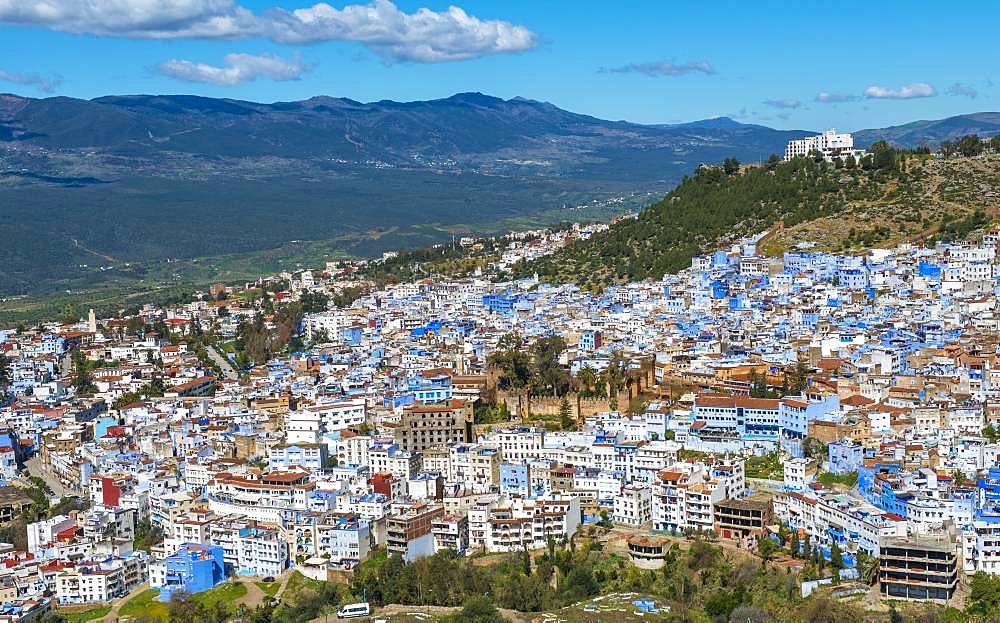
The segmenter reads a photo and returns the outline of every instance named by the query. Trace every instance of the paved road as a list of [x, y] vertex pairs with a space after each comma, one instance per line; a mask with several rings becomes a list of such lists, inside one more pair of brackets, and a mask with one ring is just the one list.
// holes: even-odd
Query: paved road
[[238, 379], [238, 373], [225, 356], [221, 355], [219, 351], [212, 345], [207, 345], [206, 348], [209, 357], [221, 368], [224, 378], [229, 379]]
[[62, 497], [72, 495], [79, 495], [79, 492], [71, 491], [64, 487], [61, 482], [44, 468], [40, 458], [35, 456], [26, 461], [25, 464], [31, 475], [41, 477], [53, 492], [54, 496]]
[[[438, 617], [455, 613], [461, 611], [461, 607], [418, 606], [394, 604], [389, 604], [383, 607], [376, 608], [372, 615], [367, 619], [361, 619], [362, 621], [383, 618], [391, 622], [398, 620], [397, 617], [406, 616], [407, 620], [417, 619], [429, 621], [434, 620], [430, 617]], [[523, 613], [506, 609], [499, 609], [500, 613], [504, 618], [513, 623], [529, 623], [545, 615], [538, 613]], [[332, 623], [338, 620], [334, 614], [328, 614], [312, 619], [311, 623]], [[426, 620], [422, 617], [414, 617], [413, 614], [426, 615]], [[556, 617], [549, 619], [554, 622]]]
[[64, 380], [69, 375], [73, 368], [72, 363], [72, 351], [66, 351], [59, 360], [59, 369], [60, 375]]

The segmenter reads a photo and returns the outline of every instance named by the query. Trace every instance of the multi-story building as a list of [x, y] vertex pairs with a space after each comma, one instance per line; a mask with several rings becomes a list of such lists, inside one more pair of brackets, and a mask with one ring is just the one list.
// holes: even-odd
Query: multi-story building
[[841, 475], [856, 472], [862, 464], [863, 456], [863, 447], [848, 440], [842, 440], [828, 445], [828, 471], [834, 474]]
[[283, 534], [272, 528], [260, 527], [256, 522], [233, 516], [227, 516], [211, 522], [208, 526], [208, 537], [204, 542], [222, 548], [224, 561], [227, 572], [265, 576], [277, 576], [286, 568], [289, 559], [287, 538]]
[[486, 551], [506, 552], [545, 547], [550, 538], [556, 541], [573, 536], [581, 522], [580, 502], [577, 497], [553, 494], [545, 497], [535, 498], [512, 497], [500, 499], [486, 508], [486, 520], [482, 527], [473, 523], [473, 516], [470, 510], [470, 544], [472, 533], [481, 529], [485, 533], [484, 544]]
[[149, 581], [151, 587], [161, 589], [158, 598], [162, 601], [168, 601], [175, 591], [184, 591], [188, 593], [196, 593], [210, 589], [224, 581], [226, 577], [223, 547], [218, 546], [195, 543], [186, 543], [181, 545], [175, 553], [161, 560], [149, 564]]
[[64, 568], [55, 575], [55, 584], [56, 598], [60, 604], [100, 603], [109, 602], [128, 593], [130, 589], [143, 581], [147, 575], [148, 560], [144, 552], [138, 552], [123, 558], [112, 558], [100, 561], [83, 561], [73, 566]]
[[325, 513], [316, 525], [316, 555], [326, 558], [334, 565], [341, 568], [352, 568], [369, 557], [373, 546], [373, 536], [369, 521], [357, 514]]
[[418, 452], [430, 447], [471, 441], [473, 416], [472, 405], [460, 400], [451, 400], [443, 403], [405, 407], [395, 432], [397, 442], [405, 451]]
[[315, 443], [300, 443], [298, 444], [279, 444], [271, 447], [268, 452], [268, 468], [272, 471], [286, 471], [296, 467], [300, 467], [314, 473], [322, 472], [328, 465], [329, 450], [327, 444]]
[[432, 532], [435, 552], [448, 549], [463, 555], [469, 547], [469, 522], [468, 517], [463, 515], [449, 514], [435, 519], [432, 524]]
[[296, 511], [308, 509], [316, 487], [315, 482], [310, 482], [308, 473], [292, 471], [262, 474], [259, 478], [249, 478], [220, 473], [207, 485], [209, 508], [219, 514], [242, 515], [255, 520], [274, 523], [280, 523], [283, 519], [291, 516]]
[[483, 441], [500, 449], [503, 460], [510, 462], [522, 462], [540, 458], [545, 444], [545, 429], [532, 427], [518, 427], [514, 428], [502, 428], [484, 437]]
[[817, 151], [824, 159], [831, 161], [835, 158], [845, 158], [849, 156], [860, 157], [865, 151], [854, 149], [853, 136], [849, 133], [837, 133], [835, 129], [830, 129], [818, 135], [788, 141], [784, 156], [785, 161], [801, 156], [808, 156]]
[[390, 473], [401, 481], [407, 481], [414, 475], [421, 472], [422, 462], [422, 455], [418, 452], [412, 452], [402, 449], [398, 443], [381, 443], [370, 448], [368, 454], [370, 472], [374, 474], [385, 472]]
[[386, 516], [386, 524], [387, 550], [390, 555], [398, 554], [408, 561], [412, 561], [420, 557], [432, 555], [436, 549], [432, 530], [434, 521], [444, 515], [444, 507], [440, 504], [424, 502], [417, 502], [399, 506]]
[[843, 551], [859, 549], [872, 556], [878, 556], [882, 542], [893, 537], [905, 537], [909, 531], [906, 518], [896, 513], [884, 511], [861, 498], [843, 493], [823, 492], [804, 493], [788, 491], [773, 498], [775, 516], [791, 528], [803, 530], [816, 542], [827, 546], [835, 540]]
[[773, 517], [771, 501], [767, 499], [727, 499], [714, 503], [714, 531], [723, 538], [732, 539], [745, 539], [749, 537], [765, 536], [768, 532], [773, 521]]
[[29, 510], [33, 502], [29, 496], [19, 489], [12, 486], [0, 487], [0, 523], [5, 523], [13, 520]]
[[887, 539], [882, 545], [879, 560], [879, 587], [881, 595], [886, 598], [947, 603], [953, 596], [958, 585], [959, 565], [957, 540], [949, 535], [925, 536], [918, 539], [898, 538]]
[[65, 515], [58, 515], [49, 519], [31, 523], [26, 526], [28, 552], [37, 553], [46, 545], [56, 540], [60, 534], [65, 534], [71, 532], [75, 534], [77, 527], [76, 518]]
[[650, 487], [639, 485], [628, 485], [623, 487], [620, 494], [614, 498], [613, 507], [613, 522], [629, 526], [642, 526], [652, 520], [652, 491]]
[[362, 466], [368, 465], [369, 461], [368, 452], [373, 444], [373, 439], [367, 436], [355, 435], [347, 431], [343, 431], [336, 443], [338, 465], [343, 466], [355, 465]]
[[499, 482], [500, 476], [501, 453], [496, 447], [484, 444], [469, 444], [460, 443], [450, 446], [450, 461], [448, 478], [449, 482], [461, 482], [466, 484], [492, 486]]

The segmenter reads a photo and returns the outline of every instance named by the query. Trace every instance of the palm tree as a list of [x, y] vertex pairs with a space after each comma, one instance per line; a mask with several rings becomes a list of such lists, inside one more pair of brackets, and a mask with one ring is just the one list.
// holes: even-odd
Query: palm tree
[[586, 365], [581, 368], [577, 374], [577, 378], [582, 388], [583, 392], [590, 396], [594, 385], [597, 379], [596, 371], [590, 365]]
[[871, 586], [875, 584], [878, 579], [879, 571], [879, 561], [877, 557], [873, 557], [862, 551], [858, 551], [856, 562], [858, 572], [861, 580]]

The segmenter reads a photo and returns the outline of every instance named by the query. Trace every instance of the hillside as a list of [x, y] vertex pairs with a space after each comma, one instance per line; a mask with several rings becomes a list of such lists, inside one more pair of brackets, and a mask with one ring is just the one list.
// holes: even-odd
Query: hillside
[[763, 246], [764, 253], [777, 254], [801, 242], [814, 243], [817, 250], [848, 251], [918, 239], [961, 237], [1000, 214], [1000, 155], [940, 160], [927, 156], [900, 154], [887, 150], [881, 167], [871, 170], [838, 168], [801, 158], [788, 163], [772, 162], [727, 173], [722, 167], [701, 167], [660, 201], [643, 210], [636, 219], [618, 223], [608, 231], [569, 246], [557, 254], [517, 267], [517, 275], [539, 274], [545, 279], [577, 282], [586, 289], [597, 290], [610, 284], [653, 278], [688, 266], [692, 257], [744, 236], [764, 231], [781, 222]]
[[[671, 188], [691, 167], [732, 154], [753, 160], [781, 150], [787, 139], [804, 134], [730, 122], [718, 127], [657, 127], [602, 120], [522, 98], [505, 100], [473, 92], [426, 102], [362, 102], [326, 97], [269, 104], [188, 96], [111, 96], [94, 99], [0, 97], [0, 233], [7, 242], [0, 250], [0, 295], [48, 293], [116, 283], [126, 289], [164, 279], [243, 279], [272, 267], [253, 266], [255, 256], [297, 240], [321, 244], [328, 255], [372, 256], [389, 249], [414, 248], [450, 239], [454, 234], [494, 232], [586, 215], [565, 210], [587, 204], [599, 218], [641, 204]], [[208, 256], [228, 256], [222, 271], [190, 270], [184, 262]], [[314, 255], [293, 254], [285, 259], [292, 265], [314, 259]]]

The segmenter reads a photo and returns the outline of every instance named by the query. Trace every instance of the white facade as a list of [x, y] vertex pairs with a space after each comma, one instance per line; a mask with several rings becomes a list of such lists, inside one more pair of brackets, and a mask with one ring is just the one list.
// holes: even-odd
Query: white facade
[[854, 150], [853, 136], [849, 133], [837, 133], [835, 129], [829, 129], [821, 134], [789, 141], [787, 145], [784, 157], [785, 161], [801, 156], [806, 156], [815, 151], [821, 152], [826, 160], [831, 160], [835, 157], [845, 157], [849, 155], [857, 155], [858, 150]]
[[652, 490], [647, 486], [630, 485], [623, 488], [620, 494], [614, 498], [613, 511], [613, 522], [629, 526], [640, 526], [651, 521], [652, 517]]

